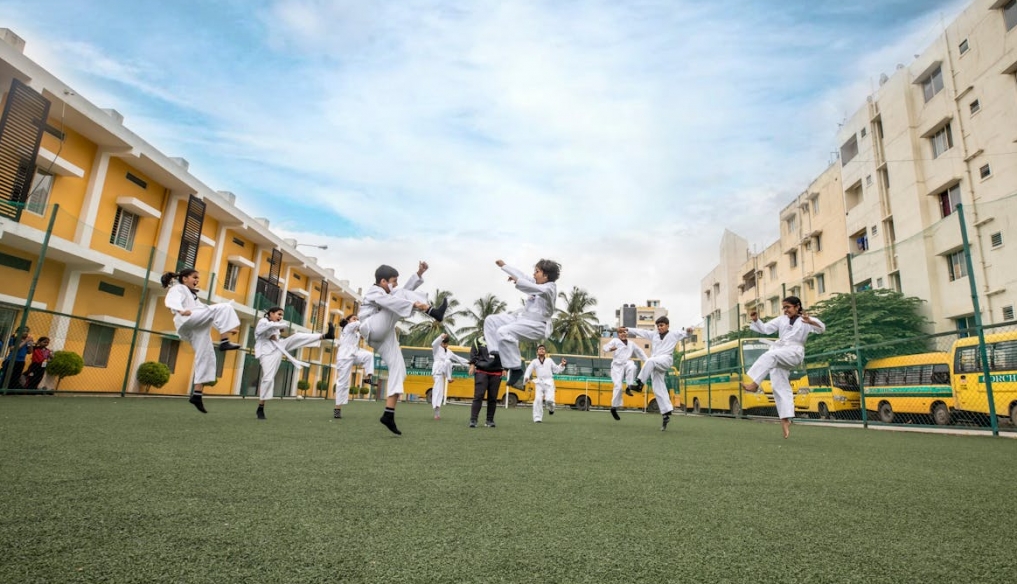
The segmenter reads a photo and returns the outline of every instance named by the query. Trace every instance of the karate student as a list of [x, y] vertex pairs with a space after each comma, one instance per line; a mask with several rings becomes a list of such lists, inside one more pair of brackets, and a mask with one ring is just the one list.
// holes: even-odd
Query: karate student
[[554, 395], [555, 389], [553, 375], [561, 373], [564, 369], [567, 362], [565, 358], [561, 359], [560, 364], [556, 364], [551, 360], [546, 358], [546, 345], [540, 344], [537, 348], [537, 357], [530, 362], [523, 376], [524, 381], [530, 381], [532, 373], [536, 373], [536, 379], [534, 380], [535, 394], [533, 405], [533, 420], [536, 424], [542, 422], [544, 402], [548, 403], [548, 414], [553, 416], [555, 403]]
[[327, 333], [295, 333], [284, 339], [280, 339], [280, 332], [289, 326], [282, 321], [284, 311], [282, 307], [275, 306], [268, 309], [264, 316], [256, 325], [254, 355], [258, 359], [261, 366], [261, 377], [259, 387], [259, 402], [256, 414], [258, 420], [266, 419], [264, 412], [265, 401], [273, 398], [276, 374], [284, 357], [290, 360], [299, 370], [307, 365], [289, 355], [290, 351], [308, 347], [319, 347], [321, 340], [335, 340], [335, 326], [329, 322]]
[[760, 382], [770, 376], [775, 403], [785, 439], [789, 437], [791, 424], [794, 413], [793, 393], [789, 381], [789, 374], [791, 370], [802, 366], [805, 354], [804, 347], [807, 336], [811, 333], [819, 334], [825, 332], [825, 325], [817, 318], [808, 316], [803, 309], [799, 297], [789, 296], [782, 300], [783, 315], [766, 322], [759, 321], [757, 311], [750, 312], [750, 329], [762, 334], [778, 333], [778, 339], [750, 368], [746, 375], [753, 381], [743, 385], [744, 391], [758, 392]]
[[652, 387], [658, 407], [662, 415], [662, 431], [666, 430], [673, 408], [665, 383], [665, 376], [673, 365], [673, 353], [679, 341], [686, 338], [691, 332], [691, 328], [684, 331], [669, 331], [669, 320], [665, 315], [655, 320], [657, 333], [640, 329], [622, 327], [618, 329], [619, 334], [624, 331], [634, 337], [651, 339], [651, 356], [645, 360], [636, 380], [636, 385], [628, 388], [640, 392], [647, 381], [652, 381]]
[[614, 353], [611, 366], [611, 377], [613, 384], [613, 392], [611, 414], [615, 420], [621, 420], [617, 409], [623, 406], [622, 391], [631, 396], [633, 391], [628, 387], [634, 384], [636, 369], [636, 365], [632, 358], [634, 356], [645, 363], [648, 359], [644, 351], [633, 342], [629, 342], [627, 331], [619, 330], [617, 338], [613, 339], [605, 345], [604, 351]]
[[405, 363], [399, 345], [395, 327], [402, 318], [409, 317], [414, 309], [425, 312], [440, 323], [448, 306], [447, 299], [438, 307], [430, 307], [425, 296], [414, 291], [423, 283], [422, 276], [429, 266], [426, 262], [421, 261], [415, 274], [411, 275], [404, 287], [397, 289], [399, 272], [389, 265], [380, 265], [375, 272], [375, 283], [366, 292], [359, 313], [361, 335], [388, 365], [389, 375], [386, 390], [386, 408], [380, 420], [391, 432], [401, 436], [394, 419], [396, 405], [403, 390], [406, 373]]
[[440, 419], [440, 408], [445, 398], [446, 390], [446, 381], [452, 384], [452, 373], [454, 365], [469, 366], [469, 361], [457, 355], [448, 349], [449, 343], [449, 336], [446, 332], [436, 337], [432, 344], [433, 358], [432, 371], [433, 385], [431, 398], [435, 421]]
[[[226, 351], [239, 349], [241, 346], [230, 342], [228, 337], [238, 329], [240, 321], [231, 303], [206, 305], [198, 301], [199, 272], [189, 267], [178, 273], [168, 272], [161, 277], [162, 287], [169, 288], [164, 301], [165, 306], [170, 309], [174, 316], [173, 320], [179, 338], [191, 344], [195, 354], [193, 370], [193, 391], [189, 400], [201, 413], [208, 413], [203, 405], [202, 392], [204, 384], [216, 380], [216, 364], [215, 349]], [[209, 335], [212, 327], [220, 331], [220, 342], [214, 347]], [[178, 284], [171, 284], [175, 279]]]
[[537, 340], [548, 337], [551, 331], [551, 319], [554, 312], [557, 293], [555, 281], [560, 277], [561, 265], [551, 260], [541, 259], [535, 266], [532, 278], [518, 269], [507, 265], [500, 259], [495, 263], [509, 274], [509, 280], [514, 283], [517, 289], [529, 295], [523, 308], [516, 312], [496, 314], [487, 316], [484, 323], [484, 333], [485, 341], [494, 361], [493, 367], [509, 370], [508, 385], [517, 389], [522, 389], [524, 379], [519, 344], [520, 339]]
[[360, 323], [357, 315], [352, 315], [347, 318], [340, 320], [341, 333], [335, 367], [336, 371], [334, 419], [342, 419], [341, 410], [342, 406], [348, 403], [352, 371], [355, 364], [364, 367], [365, 377], [364, 382], [371, 386], [374, 369], [374, 357], [373, 353], [360, 348]]

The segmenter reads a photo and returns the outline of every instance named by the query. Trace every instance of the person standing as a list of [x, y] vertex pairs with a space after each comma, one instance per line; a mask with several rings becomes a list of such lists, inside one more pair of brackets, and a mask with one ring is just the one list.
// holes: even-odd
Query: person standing
[[487, 406], [486, 427], [494, 428], [498, 397], [503, 371], [490, 355], [483, 337], [477, 337], [471, 348], [469, 363], [469, 373], [474, 379], [474, 398], [472, 402], [469, 427], [473, 428], [477, 427], [480, 412], [486, 395]]
[[354, 366], [359, 365], [363, 367], [365, 375], [364, 382], [369, 385], [373, 385], [374, 359], [373, 353], [360, 348], [360, 323], [357, 315], [352, 315], [347, 318], [340, 320], [341, 335], [335, 365], [336, 372], [335, 389], [335, 403], [333, 419], [342, 419], [341, 407], [348, 403], [351, 383], [351, 377]]
[[604, 351], [613, 353], [611, 368], [611, 377], [613, 385], [612, 403], [610, 412], [615, 420], [621, 420], [617, 410], [623, 406], [622, 391], [631, 396], [633, 391], [628, 387], [634, 384], [636, 372], [636, 365], [632, 358], [634, 356], [644, 363], [648, 360], [645, 352], [635, 343], [629, 341], [627, 331], [618, 330], [618, 336], [604, 346]]
[[257, 419], [265, 420], [264, 406], [266, 401], [274, 397], [275, 378], [284, 356], [301, 369], [306, 365], [291, 356], [290, 351], [308, 347], [319, 347], [322, 340], [335, 340], [335, 328], [332, 323], [328, 323], [327, 333], [295, 333], [284, 339], [280, 339], [280, 332], [289, 326], [281, 320], [285, 310], [277, 305], [268, 309], [256, 326], [254, 354], [261, 366], [261, 377], [259, 387], [259, 402], [256, 414]]
[[7, 387], [11, 389], [18, 389], [22, 388], [21, 379], [25, 371], [25, 364], [33, 350], [35, 344], [28, 327], [23, 327], [9, 339], [6, 357], [0, 370], [0, 388], [5, 381], [9, 381]]
[[[206, 305], [198, 301], [199, 272], [191, 267], [177, 273], [169, 272], [162, 275], [161, 280], [163, 288], [169, 288], [164, 301], [165, 306], [173, 313], [174, 326], [180, 339], [187, 341], [194, 349], [193, 384], [193, 392], [188, 401], [203, 413], [207, 413], [202, 400], [204, 384], [217, 380], [215, 350], [226, 351], [239, 349], [240, 345], [230, 342], [228, 337], [240, 327], [240, 320], [230, 303]], [[214, 326], [220, 333], [220, 341], [216, 347], [212, 344], [209, 333]]]
[[530, 362], [524, 374], [524, 380], [529, 381], [532, 374], [537, 373], [534, 381], [535, 391], [533, 406], [533, 420], [536, 424], [542, 422], [544, 403], [548, 404], [548, 415], [553, 415], [555, 406], [555, 388], [553, 375], [561, 373], [565, 368], [567, 362], [565, 358], [561, 359], [560, 364], [555, 364], [552, 360], [547, 359], [546, 346], [540, 343], [537, 348], [537, 357]]
[[819, 319], [806, 314], [798, 297], [788, 296], [782, 300], [783, 315], [765, 322], [760, 322], [756, 310], [750, 313], [750, 329], [761, 334], [769, 335], [778, 332], [778, 339], [750, 368], [746, 375], [753, 381], [741, 385], [745, 391], [755, 392], [759, 391], [759, 383], [769, 376], [771, 382], [775, 404], [781, 423], [784, 438], [788, 439], [794, 412], [793, 394], [789, 379], [791, 370], [802, 366], [805, 354], [804, 344], [810, 333], [820, 334], [825, 332], [826, 327]]
[[656, 333], [646, 330], [622, 327], [618, 329], [619, 334], [624, 331], [632, 336], [651, 340], [651, 355], [644, 363], [636, 379], [636, 385], [628, 388], [635, 391], [642, 391], [645, 382], [651, 383], [657, 405], [662, 415], [662, 421], [661, 432], [667, 429], [673, 408], [665, 382], [666, 373], [673, 367], [673, 355], [676, 345], [691, 333], [691, 328], [684, 331], [669, 331], [669, 319], [665, 316], [661, 316], [655, 322], [657, 329]]
[[433, 360], [432, 365], [433, 386], [431, 392], [431, 401], [435, 420], [440, 420], [440, 407], [444, 402], [447, 388], [446, 383], [452, 383], [452, 372], [455, 365], [469, 366], [469, 361], [457, 355], [448, 349], [450, 336], [446, 333], [441, 333], [432, 343]]
[[26, 378], [25, 389], [37, 389], [45, 374], [48, 363], [52, 356], [52, 351], [48, 348], [50, 340], [48, 337], [41, 337], [35, 344], [32, 354], [31, 363], [26, 373]]

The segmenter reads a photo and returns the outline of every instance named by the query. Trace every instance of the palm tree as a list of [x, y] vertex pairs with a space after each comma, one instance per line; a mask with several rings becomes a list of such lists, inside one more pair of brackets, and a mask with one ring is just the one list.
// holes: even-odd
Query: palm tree
[[469, 346], [473, 344], [477, 339], [482, 337], [484, 333], [484, 322], [487, 316], [504, 312], [507, 307], [506, 302], [500, 300], [494, 295], [489, 294], [473, 302], [474, 310], [463, 310], [463, 317], [472, 319], [473, 323], [458, 330], [456, 334], [459, 338], [462, 345]]
[[563, 299], [566, 305], [566, 309], [557, 309], [556, 314], [552, 322], [552, 338], [559, 342], [564, 352], [588, 355], [597, 355], [599, 351], [599, 322], [595, 313], [591, 308], [597, 304], [597, 300], [591, 296], [584, 290], [574, 286], [571, 293], [560, 292], [559, 297]]
[[454, 332], [457, 317], [468, 316], [467, 312], [458, 308], [461, 304], [452, 297], [452, 292], [446, 290], [436, 289], [433, 296], [428, 298], [428, 302], [434, 306], [439, 306], [444, 299], [448, 299], [448, 307], [442, 322], [438, 322], [427, 316], [421, 315], [421, 319], [412, 324], [406, 333], [400, 340], [401, 344], [408, 346], [429, 346], [439, 334], [448, 333], [453, 344], [457, 342]]

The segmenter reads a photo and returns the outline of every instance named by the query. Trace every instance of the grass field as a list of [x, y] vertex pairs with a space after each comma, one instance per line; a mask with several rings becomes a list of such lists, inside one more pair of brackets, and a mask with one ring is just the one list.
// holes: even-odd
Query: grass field
[[0, 399], [0, 475], [4, 491], [0, 513], [0, 582], [803, 582], [1007, 582], [1017, 566], [1017, 533], [1012, 525], [1017, 481], [1017, 441], [797, 425], [786, 442], [775, 423], [676, 416], [667, 432], [659, 432], [659, 416], [634, 413], [615, 423], [606, 412], [561, 411], [533, 425], [528, 408], [498, 411], [496, 428], [467, 429], [468, 408], [448, 405], [441, 421], [433, 421], [426, 405], [401, 404], [396, 418], [405, 435], [396, 438], [378, 423], [380, 403], [358, 402], [345, 407], [343, 421], [331, 421], [331, 404], [318, 400], [270, 402], [265, 423], [254, 419], [255, 401], [206, 399], [210, 413], [202, 416], [182, 399], [20, 396]]

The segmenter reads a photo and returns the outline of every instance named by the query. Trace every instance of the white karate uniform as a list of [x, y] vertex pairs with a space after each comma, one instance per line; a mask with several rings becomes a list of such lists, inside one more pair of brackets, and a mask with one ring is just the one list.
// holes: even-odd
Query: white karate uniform
[[684, 331], [669, 330], [663, 337], [655, 330], [646, 330], [634, 328], [627, 328], [628, 335], [651, 340], [651, 356], [645, 360], [638, 377], [644, 384], [651, 380], [653, 390], [658, 407], [662, 414], [669, 414], [674, 408], [669, 397], [664, 378], [673, 365], [673, 353], [678, 343], [688, 336]]
[[[173, 320], [178, 336], [192, 345], [195, 354], [193, 370], [193, 384], [203, 384], [217, 380], [215, 349], [210, 337], [210, 332], [213, 327], [222, 332], [230, 331], [240, 326], [240, 321], [231, 303], [206, 305], [197, 300], [197, 294], [182, 284], [176, 284], [167, 291], [164, 303], [174, 314]], [[190, 315], [181, 315], [182, 311], [191, 311]]]
[[414, 272], [408, 279], [406, 284], [389, 293], [376, 284], [371, 286], [366, 292], [358, 315], [360, 322], [360, 334], [388, 365], [387, 397], [403, 393], [403, 387], [406, 377], [406, 368], [395, 330], [396, 325], [401, 319], [409, 317], [413, 311], [415, 302], [428, 303], [427, 296], [414, 292], [424, 281]]
[[468, 366], [470, 362], [442, 346], [442, 338], [440, 334], [432, 343], [433, 360], [432, 369], [433, 383], [431, 401], [433, 408], [438, 408], [445, 402], [446, 388], [446, 382], [451, 380], [454, 365]]
[[762, 334], [778, 333], [778, 340], [772, 344], [768, 351], [758, 358], [746, 374], [758, 385], [769, 375], [779, 419], [789, 419], [794, 417], [793, 393], [789, 381], [790, 370], [802, 366], [804, 359], [804, 343], [810, 333], [825, 333], [825, 325], [815, 317], [809, 317], [817, 324], [813, 325], [805, 323], [799, 316], [792, 325], [786, 314], [764, 322], [757, 320], [750, 323], [750, 329]]
[[534, 381], [535, 389], [535, 395], [533, 405], [533, 422], [542, 422], [544, 403], [548, 402], [553, 409], [555, 401], [555, 387], [553, 375], [561, 373], [565, 367], [547, 356], [542, 363], [539, 358], [534, 358], [529, 364], [523, 376], [524, 381], [530, 380], [531, 374], [535, 372], [537, 376]]
[[611, 367], [611, 377], [613, 385], [612, 407], [619, 408], [623, 406], [623, 392], [626, 386], [634, 383], [636, 371], [636, 364], [632, 359], [633, 355], [641, 361], [646, 362], [647, 358], [646, 354], [637, 344], [631, 341], [624, 342], [615, 337], [603, 347], [606, 352], [614, 349]]
[[364, 368], [364, 375], [374, 375], [374, 353], [360, 348], [360, 321], [356, 320], [346, 324], [339, 336], [339, 349], [335, 361], [335, 404], [337, 408], [350, 403], [350, 379], [355, 365], [359, 365]]
[[557, 294], [555, 281], [537, 284], [531, 276], [514, 267], [504, 265], [501, 269], [516, 279], [515, 288], [530, 295], [526, 300], [523, 308], [515, 312], [490, 315], [484, 320], [484, 336], [489, 352], [498, 352], [503, 368], [514, 369], [522, 366], [519, 344], [520, 339], [539, 340], [548, 337], [551, 332], [551, 321], [554, 311]]
[[289, 357], [289, 352], [300, 348], [320, 346], [322, 334], [306, 333], [296, 333], [284, 339], [279, 340], [279, 332], [288, 327], [287, 323], [270, 321], [266, 318], [262, 318], [256, 325], [254, 355], [259, 361], [261, 365], [261, 377], [259, 387], [259, 400], [269, 400], [273, 398], [275, 378], [285, 353]]

